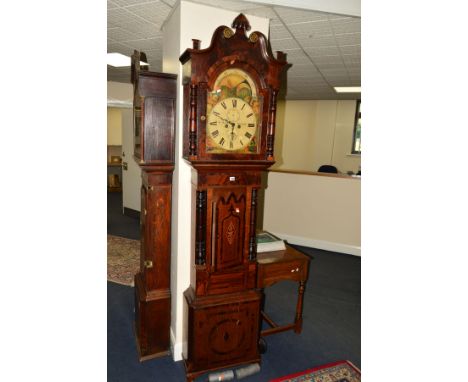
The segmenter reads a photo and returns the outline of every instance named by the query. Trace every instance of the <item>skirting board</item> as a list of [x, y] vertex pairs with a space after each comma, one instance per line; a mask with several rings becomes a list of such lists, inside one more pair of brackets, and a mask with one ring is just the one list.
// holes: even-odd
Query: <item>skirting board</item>
[[320, 240], [302, 237], [294, 236], [277, 232], [270, 231], [275, 235], [282, 239], [287, 241], [292, 244], [314, 248], [335, 252], [349, 254], [357, 256], [361, 256], [361, 246], [354, 246], [346, 244], [331, 242]]
[[172, 327], [170, 329], [171, 351], [174, 362], [180, 361], [183, 360], [182, 353], [183, 355], [183, 344], [182, 342], [176, 343], [175, 338], [175, 336]]

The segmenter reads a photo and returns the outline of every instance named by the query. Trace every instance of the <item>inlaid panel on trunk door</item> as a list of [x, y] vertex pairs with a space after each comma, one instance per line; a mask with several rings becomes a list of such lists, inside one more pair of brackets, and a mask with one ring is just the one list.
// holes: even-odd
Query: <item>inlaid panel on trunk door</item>
[[221, 271], [227, 268], [239, 266], [243, 264], [245, 230], [246, 204], [245, 188], [239, 188], [237, 189], [216, 189], [213, 194], [214, 212], [213, 220], [214, 244], [214, 267], [215, 271]]

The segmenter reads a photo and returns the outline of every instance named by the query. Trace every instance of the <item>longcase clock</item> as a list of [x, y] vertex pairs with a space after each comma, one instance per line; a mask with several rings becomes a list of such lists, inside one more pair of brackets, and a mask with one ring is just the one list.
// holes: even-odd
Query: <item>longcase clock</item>
[[212, 370], [260, 361], [258, 346], [259, 337], [261, 292], [256, 289], [256, 229], [257, 194], [261, 186], [261, 173], [274, 163], [273, 149], [274, 141], [277, 97], [283, 76], [290, 65], [286, 62], [286, 55], [280, 52], [274, 57], [266, 37], [261, 32], [246, 33], [250, 28], [247, 18], [241, 14], [233, 21], [232, 28], [221, 26], [215, 30], [209, 48], [200, 49], [200, 41], [193, 39], [193, 48], [186, 50], [179, 59], [183, 65], [184, 103], [184, 158], [190, 162], [197, 174], [194, 184], [196, 199], [193, 204], [196, 221], [195, 249], [191, 285], [184, 294], [187, 306], [188, 344], [185, 360], [187, 379], [191, 381], [199, 375]]
[[142, 171], [140, 229], [141, 233], [140, 270], [135, 276], [135, 331], [140, 361], [168, 354], [170, 346], [170, 315], [171, 307], [170, 284], [171, 213], [172, 175], [174, 167], [175, 116], [176, 104], [176, 75], [152, 72], [139, 66], [144, 54], [136, 51], [132, 56], [132, 80], [134, 87], [134, 157]]

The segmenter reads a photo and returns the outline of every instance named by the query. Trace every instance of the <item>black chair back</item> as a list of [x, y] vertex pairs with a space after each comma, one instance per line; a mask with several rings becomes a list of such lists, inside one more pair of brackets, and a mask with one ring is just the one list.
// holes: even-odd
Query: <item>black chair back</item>
[[338, 171], [336, 167], [332, 165], [323, 165], [319, 167], [318, 172], [333, 173], [338, 173]]

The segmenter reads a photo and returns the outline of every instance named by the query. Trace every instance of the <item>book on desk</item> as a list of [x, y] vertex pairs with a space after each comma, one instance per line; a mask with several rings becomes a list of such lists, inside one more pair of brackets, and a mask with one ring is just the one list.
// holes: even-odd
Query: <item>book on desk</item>
[[286, 248], [284, 241], [276, 236], [266, 231], [258, 232], [256, 236], [257, 244], [257, 253], [285, 250]]

